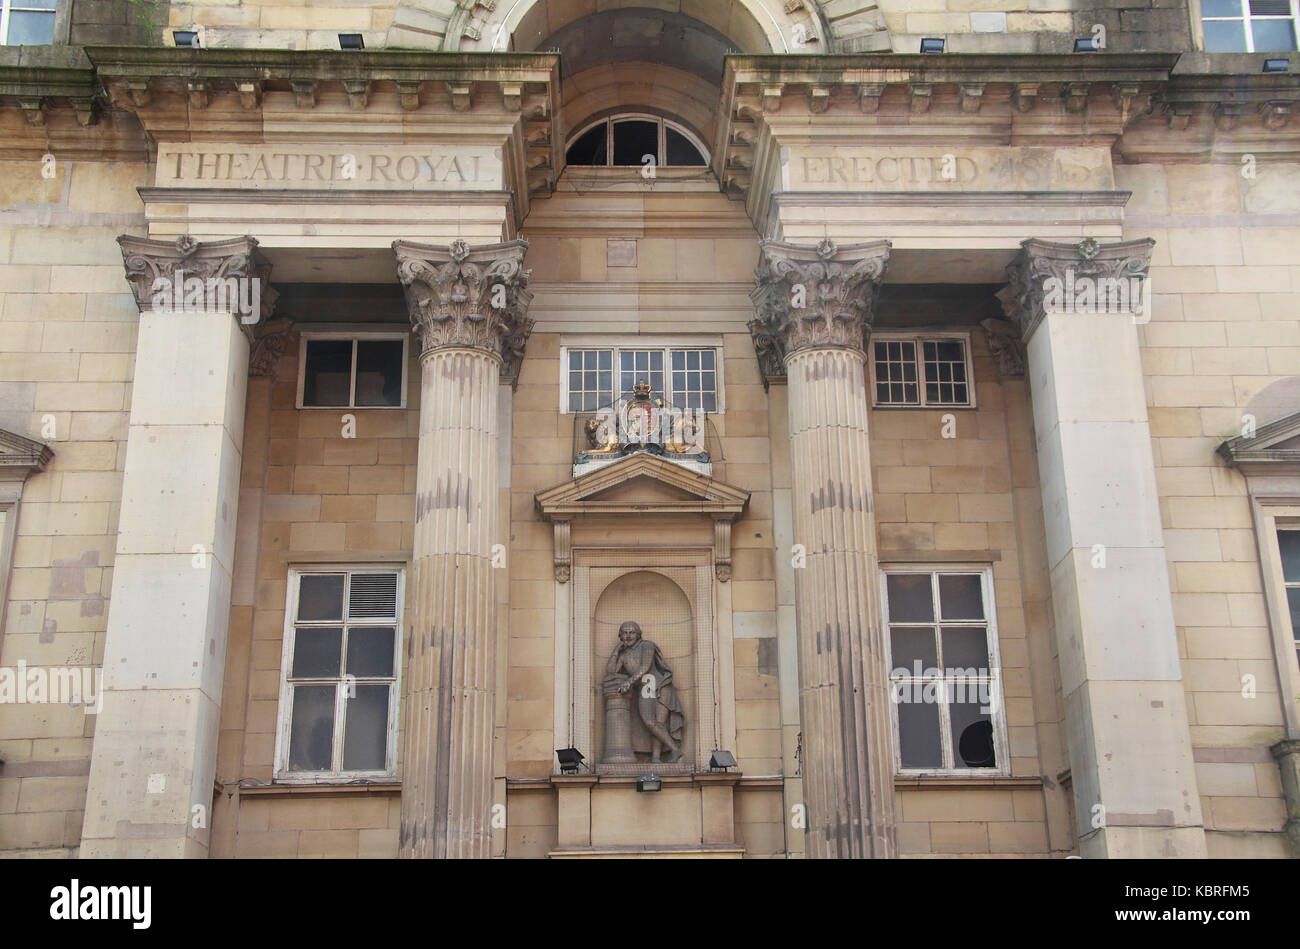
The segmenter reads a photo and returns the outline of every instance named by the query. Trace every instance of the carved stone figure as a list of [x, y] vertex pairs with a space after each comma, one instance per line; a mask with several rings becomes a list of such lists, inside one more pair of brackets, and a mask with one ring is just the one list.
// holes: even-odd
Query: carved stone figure
[[603, 688], [605, 699], [605, 763], [634, 763], [638, 753], [648, 753], [650, 761], [658, 763], [664, 750], [668, 751], [667, 763], [681, 760], [685, 717], [684, 710], [672, 680], [672, 673], [656, 643], [643, 638], [642, 630], [636, 622], [626, 621], [619, 628], [619, 642], [607, 662]]

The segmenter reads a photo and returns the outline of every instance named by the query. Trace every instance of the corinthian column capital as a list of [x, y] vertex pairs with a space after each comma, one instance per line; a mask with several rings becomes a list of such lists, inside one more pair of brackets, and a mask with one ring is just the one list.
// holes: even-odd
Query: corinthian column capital
[[838, 246], [828, 238], [813, 246], [765, 240], [760, 242], [760, 262], [755, 272], [757, 287], [751, 294], [756, 308], [756, 318], [749, 324], [762, 370], [766, 381], [784, 376], [784, 361], [799, 350], [838, 348], [865, 354], [865, 341], [873, 316], [874, 292], [886, 269], [890, 248], [888, 240]]
[[421, 341], [421, 355], [445, 348], [467, 348], [480, 350], [502, 360], [501, 379], [515, 383], [533, 322], [526, 314], [533, 295], [527, 286], [532, 271], [521, 268], [529, 242], [520, 240], [471, 248], [463, 239], [444, 247], [397, 241], [392, 245], [397, 258], [399, 280], [403, 285], [412, 325]]
[[269, 285], [271, 266], [258, 250], [258, 240], [248, 236], [219, 241], [200, 242], [187, 235], [168, 241], [124, 235], [118, 238], [123, 256], [126, 277], [141, 312], [160, 311], [179, 312], [227, 311], [238, 317], [243, 331], [252, 339], [252, 326], [271, 315], [278, 293]]
[[[1102, 245], [1092, 237], [1073, 244], [1031, 239], [1022, 242], [1020, 254], [1006, 267], [1009, 282], [997, 295], [1009, 320], [1018, 327], [1023, 339], [1027, 341], [1047, 312], [1059, 309], [1070, 312], [1108, 312], [1116, 306], [1131, 308], [1136, 302], [1132, 288], [1145, 279], [1155, 241], [1146, 239]], [[1080, 303], [1085, 297], [1089, 301], [1086, 307]]]

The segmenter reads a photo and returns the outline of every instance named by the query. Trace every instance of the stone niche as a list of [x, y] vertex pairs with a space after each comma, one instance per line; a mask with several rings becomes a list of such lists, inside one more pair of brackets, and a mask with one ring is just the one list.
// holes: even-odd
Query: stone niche
[[[734, 750], [735, 715], [730, 583], [730, 529], [747, 505], [748, 493], [651, 454], [636, 454], [537, 494], [536, 509], [555, 529], [556, 652], [555, 665], [555, 747], [576, 747], [589, 767], [577, 775], [552, 776], [559, 795], [558, 856], [697, 854], [707, 856], [736, 856], [732, 791], [739, 774], [709, 774], [709, 759], [714, 749]], [[665, 729], [680, 723], [680, 760], [671, 761], [661, 742], [661, 761], [651, 761], [653, 734], [643, 725], [642, 684], [620, 695], [618, 678], [645, 662], [656, 668], [655, 698], [662, 698]], [[619, 642], [620, 627], [629, 620], [639, 625], [642, 639], [628, 665], [608, 666]], [[653, 773], [663, 781], [660, 792], [637, 793], [637, 777]], [[672, 697], [658, 690], [665, 671], [671, 671]]]

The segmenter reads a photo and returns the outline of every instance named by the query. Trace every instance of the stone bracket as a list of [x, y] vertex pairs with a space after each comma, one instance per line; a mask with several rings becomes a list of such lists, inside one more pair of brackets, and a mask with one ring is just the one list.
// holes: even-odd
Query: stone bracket
[[554, 569], [556, 582], [566, 583], [571, 579], [572, 558], [571, 535], [571, 522], [567, 520], [555, 520], [554, 525]]
[[721, 582], [728, 582], [732, 575], [732, 564], [731, 541], [732, 519], [717, 518], [714, 522], [714, 540], [713, 555], [715, 576]]

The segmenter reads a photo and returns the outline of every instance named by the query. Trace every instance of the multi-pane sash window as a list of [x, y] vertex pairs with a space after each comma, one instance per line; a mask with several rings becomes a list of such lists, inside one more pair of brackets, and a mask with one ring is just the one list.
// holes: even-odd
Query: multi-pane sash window
[[1296, 50], [1297, 0], [1201, 0], [1205, 47], [1209, 52], [1279, 52]]
[[1286, 606], [1290, 621], [1291, 633], [1295, 646], [1297, 661], [1300, 662], [1300, 529], [1278, 529], [1278, 538], [1286, 600]]
[[290, 571], [277, 754], [277, 778], [316, 780], [335, 778], [391, 777], [395, 772], [402, 590], [402, 572], [391, 569], [372, 568]]
[[881, 579], [891, 667], [889, 672], [897, 765], [902, 772], [963, 773], [976, 769], [1007, 773], [1005, 730], [990, 571], [986, 568], [887, 566]]
[[3, 38], [3, 45], [51, 45], [54, 38], [56, 0], [4, 0], [0, 13], [0, 34]]
[[402, 407], [405, 401], [407, 336], [396, 334], [304, 334], [300, 358], [299, 407], [335, 407], [339, 408]]
[[872, 375], [874, 404], [880, 406], [973, 406], [973, 387], [969, 368], [967, 343], [965, 337], [905, 337], [872, 335]]
[[677, 408], [697, 408], [709, 412], [719, 411], [721, 401], [720, 354], [716, 347], [639, 346], [635, 348], [612, 347], [566, 348], [564, 373], [565, 391], [564, 405], [567, 412], [591, 412], [612, 405], [620, 399], [632, 397], [634, 385], [643, 381], [650, 385], [652, 398], [661, 398]]

